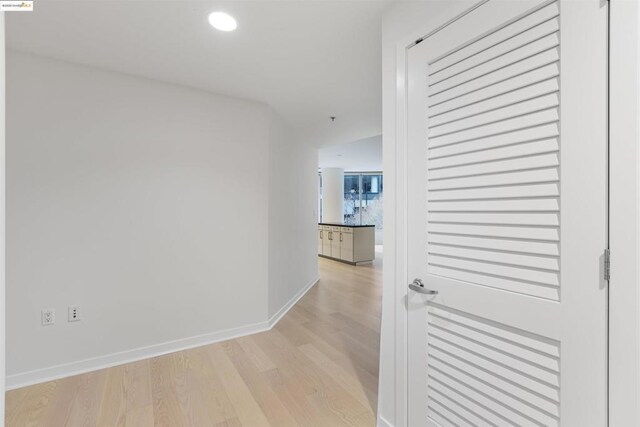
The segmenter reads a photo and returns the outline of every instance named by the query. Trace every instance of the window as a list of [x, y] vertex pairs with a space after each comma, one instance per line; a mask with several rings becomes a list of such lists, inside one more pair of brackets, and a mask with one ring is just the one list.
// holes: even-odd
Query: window
[[382, 209], [383, 177], [381, 173], [345, 173], [344, 182], [344, 223], [350, 225], [375, 225], [377, 229], [382, 229]]
[[[344, 215], [343, 222], [347, 225], [375, 225], [377, 230], [382, 230], [383, 224], [383, 176], [381, 172], [360, 173], [350, 172], [345, 172], [344, 179]], [[320, 218], [322, 221], [322, 200], [323, 196], [322, 179], [322, 175], [319, 171], [319, 208]]]
[[360, 175], [346, 174], [345, 172], [344, 181], [344, 223], [350, 225], [359, 225], [360, 223], [360, 179]]
[[375, 225], [377, 229], [382, 229], [383, 219], [382, 193], [383, 179], [382, 174], [361, 174], [362, 190], [360, 217], [360, 223], [364, 225]]

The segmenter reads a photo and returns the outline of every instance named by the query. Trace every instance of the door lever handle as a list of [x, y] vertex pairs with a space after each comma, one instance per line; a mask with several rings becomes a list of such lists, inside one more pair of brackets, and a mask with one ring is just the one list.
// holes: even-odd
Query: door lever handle
[[409, 283], [409, 288], [415, 292], [430, 295], [437, 295], [439, 291], [435, 290], [431, 290], [424, 287], [424, 284], [422, 280], [418, 278], [416, 278], [410, 285]]

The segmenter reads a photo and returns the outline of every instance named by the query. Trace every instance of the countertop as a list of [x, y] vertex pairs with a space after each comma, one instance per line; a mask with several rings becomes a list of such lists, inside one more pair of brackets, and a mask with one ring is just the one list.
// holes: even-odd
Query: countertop
[[336, 226], [352, 228], [374, 227], [376, 226], [374, 225], [349, 225], [337, 223], [330, 223], [320, 222], [322, 223], [318, 223], [318, 225], [332, 226]]

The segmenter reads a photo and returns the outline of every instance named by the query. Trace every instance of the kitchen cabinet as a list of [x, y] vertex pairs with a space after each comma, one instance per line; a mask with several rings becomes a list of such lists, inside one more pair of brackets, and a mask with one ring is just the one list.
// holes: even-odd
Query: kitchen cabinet
[[338, 224], [319, 223], [318, 228], [318, 255], [324, 257], [333, 259], [353, 264], [363, 263], [372, 261], [375, 257], [375, 228], [373, 225], [369, 226], [349, 226]]

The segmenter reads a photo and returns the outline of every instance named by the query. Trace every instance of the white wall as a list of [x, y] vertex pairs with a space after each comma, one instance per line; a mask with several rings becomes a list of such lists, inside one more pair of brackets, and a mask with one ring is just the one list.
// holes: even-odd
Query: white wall
[[303, 142], [279, 116], [272, 112], [269, 160], [269, 203], [268, 207], [269, 227], [269, 317], [279, 316], [282, 310], [308, 287], [314, 284], [318, 278], [317, 235], [318, 203], [317, 149]]
[[378, 135], [372, 137], [342, 144], [338, 144], [326, 146], [319, 148], [318, 153], [319, 160], [318, 164], [320, 168], [333, 167], [338, 167], [350, 172], [375, 172], [382, 171], [383, 166], [382, 145], [382, 136]]
[[[271, 112], [268, 106], [10, 51], [7, 60], [7, 369], [11, 386], [145, 356], [264, 328], [282, 296], [270, 303], [268, 281], [275, 261], [269, 260], [270, 210], [269, 199], [271, 184], [278, 175], [269, 172]], [[40, 326], [40, 309], [56, 308], [56, 325]], [[82, 322], [67, 323], [67, 305], [81, 305]], [[317, 275], [317, 266], [301, 262], [299, 277]], [[285, 197], [282, 210], [295, 209], [299, 201]], [[286, 175], [290, 163], [281, 163], [278, 170]], [[306, 217], [310, 218], [316, 203], [313, 199]], [[314, 193], [317, 184], [310, 181], [309, 192]], [[315, 160], [305, 159], [315, 172]], [[316, 251], [315, 239], [309, 251]]]

